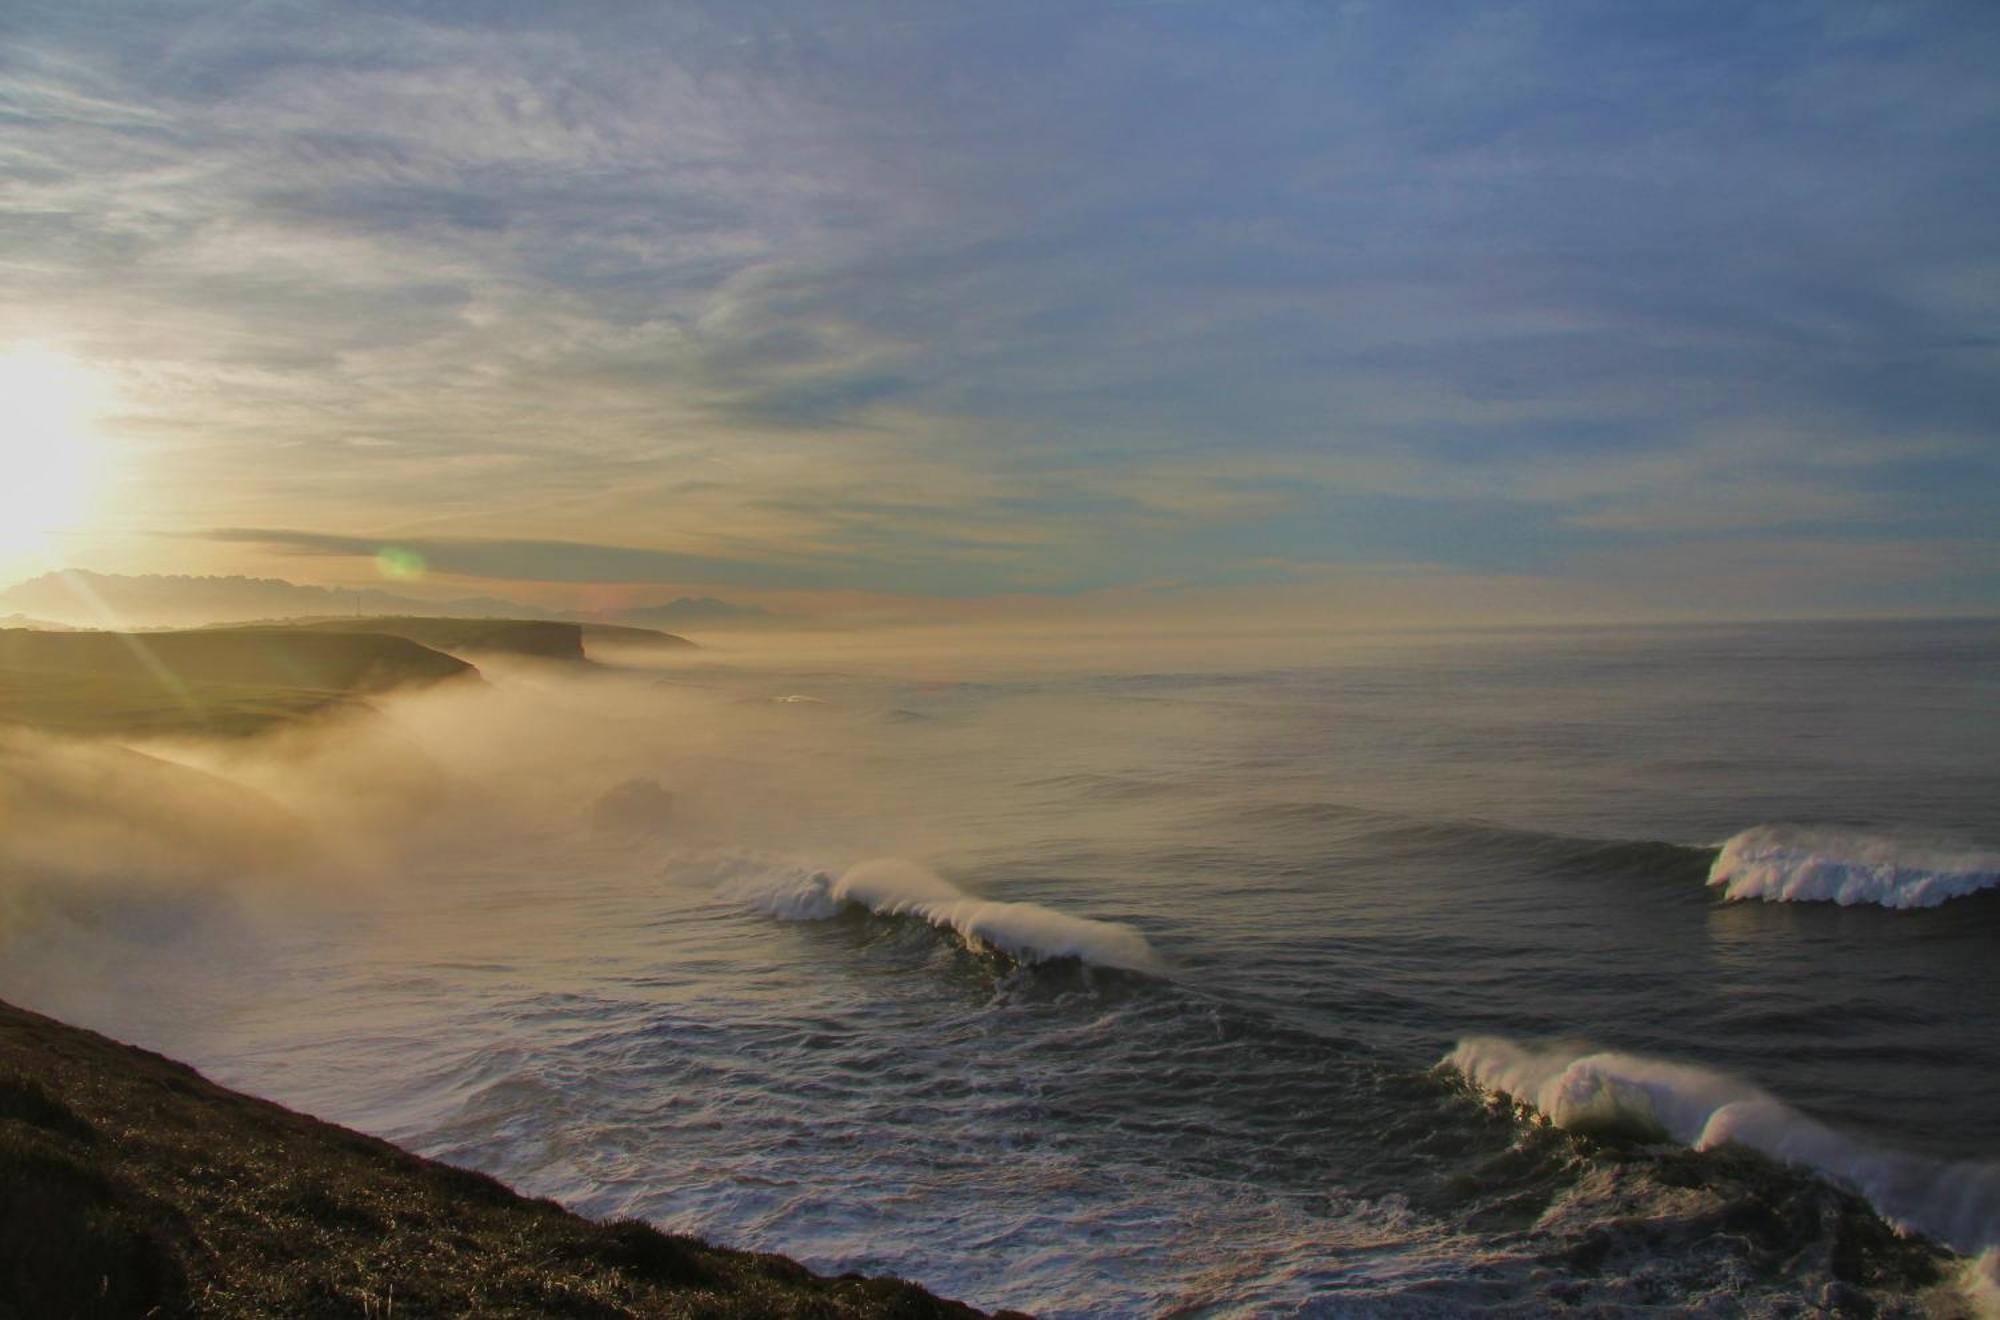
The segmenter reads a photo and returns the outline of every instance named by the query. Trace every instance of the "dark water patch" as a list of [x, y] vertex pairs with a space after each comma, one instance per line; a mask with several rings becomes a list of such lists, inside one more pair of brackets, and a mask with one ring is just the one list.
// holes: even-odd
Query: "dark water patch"
[[1364, 837], [1373, 848], [1390, 857], [1439, 853], [1468, 865], [1494, 862], [1537, 869], [1547, 874], [1585, 879], [1634, 878], [1672, 883], [1693, 878], [1699, 885], [1716, 853], [1714, 848], [1644, 840], [1606, 840], [1537, 831], [1475, 821], [1406, 821], [1387, 819], [1372, 825]]
[[1544, 868], [1552, 873], [1587, 878], [1638, 878], [1674, 882], [1704, 879], [1718, 848], [1653, 840], [1598, 839], [1471, 820], [1438, 820], [1333, 801], [1297, 801], [1217, 808], [1205, 816], [1215, 826], [1266, 827], [1283, 832], [1281, 843], [1295, 847], [1322, 843], [1329, 834], [1358, 851], [1365, 848], [1373, 860], [1398, 863], [1422, 857], [1471, 868], [1496, 863]]
[[1249, 824], [1282, 827], [1308, 827], [1321, 824], [1341, 826], [1397, 819], [1387, 813], [1347, 803], [1320, 801], [1288, 801], [1271, 803], [1232, 804], [1213, 808], [1206, 814], [1218, 821], [1235, 821]]
[[[1732, 1035], [1763, 1039], [1794, 1036], [1808, 1040], [1830, 1055], [1850, 1053], [1859, 1057], [1880, 1057], [1885, 1050], [1902, 1058], [1883, 1057], [1881, 1062], [1890, 1063], [1915, 1059], [1936, 1062], [1942, 1047], [1894, 1040], [1893, 1033], [1929, 1026], [1936, 1020], [1936, 1008], [1911, 1003], [1885, 1002], [1871, 995], [1852, 994], [1832, 996], [1820, 992], [1790, 1004], [1745, 1003], [1725, 1006], [1714, 1019]], [[1877, 1027], [1889, 1037], [1870, 1035], [1865, 1041], [1846, 1043], [1826, 1039], [1829, 1017], [1838, 1018], [1849, 1032]]]
[[799, 936], [818, 945], [843, 968], [864, 976], [913, 975], [935, 978], [941, 988], [971, 1003], [990, 997], [997, 981], [1018, 966], [1013, 958], [989, 946], [974, 947], [954, 931], [942, 929], [916, 916], [881, 915], [857, 904], [845, 904], [831, 920], [799, 924]]
[[1188, 790], [1191, 785], [1165, 779], [1095, 773], [1072, 773], [1024, 780], [1020, 786], [1058, 795], [1069, 801], [1109, 803], [1146, 800]]
[[1254, 689], [1283, 681], [1283, 674], [1274, 672], [1208, 671], [1188, 671], [1103, 675], [1086, 680], [1080, 685], [1087, 689], [1108, 692], [1145, 692], [1214, 689]]

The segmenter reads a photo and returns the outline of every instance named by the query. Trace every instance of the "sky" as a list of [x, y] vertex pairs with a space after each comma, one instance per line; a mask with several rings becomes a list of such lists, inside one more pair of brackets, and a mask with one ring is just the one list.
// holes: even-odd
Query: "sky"
[[1348, 622], [1995, 612], [2000, 585], [2000, 5], [1968, 3], [1367, 3], [1170, 0], [654, 0], [641, 4], [9, 0], [0, 25], [0, 423], [0, 581], [54, 566], [407, 583], [575, 606], [710, 595], [823, 615], [1153, 617], [1334, 628]]

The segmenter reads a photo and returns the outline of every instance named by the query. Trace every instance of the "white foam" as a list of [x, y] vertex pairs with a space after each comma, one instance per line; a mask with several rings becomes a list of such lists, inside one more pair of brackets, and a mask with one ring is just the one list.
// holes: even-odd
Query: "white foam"
[[1473, 1037], [1460, 1042], [1446, 1061], [1476, 1085], [1511, 1096], [1530, 1105], [1561, 1127], [1578, 1128], [1610, 1122], [1654, 1127], [1681, 1144], [1695, 1145], [1711, 1114], [1731, 1104], [1762, 1097], [1756, 1089], [1718, 1073], [1688, 1065], [1577, 1046], [1526, 1047], [1498, 1037]]
[[1036, 904], [993, 901], [972, 897], [921, 865], [900, 859], [875, 859], [852, 866], [836, 880], [821, 872], [794, 872], [737, 879], [725, 888], [729, 895], [784, 920], [823, 920], [836, 915], [845, 904], [854, 903], [883, 916], [915, 918], [956, 933], [973, 948], [994, 948], [1025, 964], [1071, 957], [1097, 966], [1144, 971], [1158, 970], [1158, 960], [1143, 933], [1126, 924], [1076, 917]]
[[1707, 1068], [1572, 1045], [1533, 1048], [1495, 1037], [1472, 1037], [1460, 1042], [1445, 1061], [1476, 1085], [1528, 1103], [1558, 1125], [1573, 1128], [1617, 1122], [1653, 1127], [1680, 1143], [1703, 1151], [1735, 1142], [1787, 1163], [1804, 1165], [1862, 1194], [1890, 1222], [1925, 1234], [1968, 1254], [2000, 1247], [2000, 1162], [1948, 1162], [1874, 1146], [1821, 1124], [1748, 1083]]
[[1769, 902], [1829, 901], [1844, 905], [1871, 904], [1900, 909], [1930, 907], [2000, 884], [2000, 854], [1919, 844], [1855, 831], [1767, 825], [1746, 830], [1727, 840], [1712, 866], [1707, 884], [1724, 887], [1728, 899], [1759, 899]]
[[831, 895], [833, 880], [826, 873], [807, 866], [782, 863], [751, 856], [727, 854], [700, 859], [700, 870], [707, 872], [721, 898], [786, 921], [826, 920], [837, 914], [842, 904]]

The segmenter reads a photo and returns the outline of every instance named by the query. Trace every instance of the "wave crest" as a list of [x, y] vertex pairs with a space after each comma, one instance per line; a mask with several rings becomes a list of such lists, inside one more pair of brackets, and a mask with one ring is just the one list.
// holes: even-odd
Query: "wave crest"
[[1969, 1255], [2000, 1247], [2000, 1162], [1949, 1162], [1873, 1146], [1817, 1122], [1752, 1085], [1707, 1068], [1580, 1046], [1528, 1047], [1496, 1036], [1463, 1039], [1444, 1061], [1474, 1085], [1527, 1103], [1559, 1126], [1574, 1130], [1639, 1129], [1703, 1151], [1734, 1142], [1785, 1163], [1805, 1166], [1859, 1192], [1887, 1219], [1900, 1227], [1919, 1231]]
[[996, 949], [1024, 965], [1071, 957], [1099, 967], [1156, 972], [1160, 963], [1143, 933], [1126, 924], [1071, 916], [1037, 904], [995, 901], [972, 897], [921, 865], [900, 859], [877, 859], [856, 864], [835, 880], [823, 872], [769, 877], [761, 883], [732, 886], [734, 895], [772, 916], [787, 920], [825, 920], [852, 903], [884, 917], [910, 917], [955, 933], [971, 947]]
[[1851, 831], [1766, 825], [1743, 831], [1726, 842], [1711, 867], [1707, 884], [1723, 887], [1728, 900], [1759, 899], [1769, 902], [1831, 901], [1843, 905], [1872, 904], [1899, 909], [1932, 907], [2000, 884], [2000, 854], [1922, 845]]

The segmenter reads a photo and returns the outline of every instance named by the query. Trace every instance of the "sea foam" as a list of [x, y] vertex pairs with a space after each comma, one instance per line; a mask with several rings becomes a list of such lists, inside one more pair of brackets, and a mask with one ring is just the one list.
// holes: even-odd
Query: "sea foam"
[[1786, 1163], [1802, 1165], [1860, 1193], [1892, 1224], [1925, 1234], [1969, 1255], [2000, 1247], [2000, 1162], [1949, 1162], [1874, 1146], [1817, 1122], [1749, 1083], [1703, 1067], [1572, 1045], [1530, 1047], [1495, 1036], [1463, 1039], [1444, 1061], [1475, 1085], [1526, 1102], [1559, 1126], [1575, 1129], [1618, 1127], [1645, 1129], [1701, 1151], [1735, 1142]]
[[919, 864], [899, 859], [877, 859], [856, 864], [835, 879], [822, 872], [794, 872], [739, 879], [726, 886], [727, 892], [761, 911], [784, 920], [825, 920], [852, 903], [884, 917], [910, 917], [955, 933], [972, 948], [993, 948], [1024, 964], [1072, 957], [1095, 966], [1141, 971], [1157, 971], [1160, 962], [1142, 932], [1126, 924], [1071, 916], [1038, 904], [996, 901], [973, 897]]
[[1900, 909], [1931, 907], [2000, 884], [2000, 854], [1917, 844], [1854, 831], [1767, 825], [1746, 830], [1727, 840], [1711, 867], [1708, 885], [1723, 887], [1728, 900], [1759, 899], [1769, 902], [1829, 901], [1844, 905], [1871, 904]]

